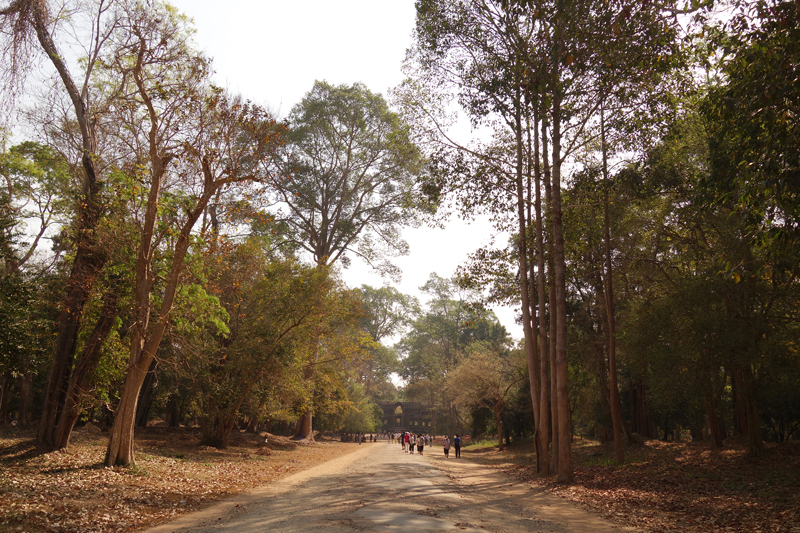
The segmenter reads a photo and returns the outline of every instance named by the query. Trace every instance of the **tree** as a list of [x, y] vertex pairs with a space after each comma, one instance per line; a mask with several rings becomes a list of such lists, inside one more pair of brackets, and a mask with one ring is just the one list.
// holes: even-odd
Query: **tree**
[[511, 398], [516, 394], [515, 388], [526, 379], [526, 358], [520, 350], [500, 351], [485, 342], [476, 342], [469, 345], [463, 359], [447, 378], [447, 387], [455, 402], [462, 406], [474, 408], [484, 405], [491, 407], [495, 414], [499, 450], [503, 451], [503, 438], [502, 415]]
[[292, 110], [288, 118], [288, 133], [283, 173], [269, 181], [269, 193], [279, 208], [276, 218], [291, 226], [290, 240], [311, 254], [316, 264], [329, 265], [340, 261], [347, 266], [349, 259], [348, 254], [355, 254], [383, 273], [395, 275], [397, 269], [383, 259], [387, 256], [407, 253], [407, 244], [399, 237], [402, 226], [415, 225], [417, 212], [422, 207], [415, 180], [423, 165], [419, 151], [409, 138], [408, 126], [389, 108], [382, 96], [371, 92], [362, 84], [334, 86], [317, 80], [311, 91]]
[[768, 249], [775, 269], [796, 271], [800, 242], [800, 161], [797, 148], [800, 144], [800, 128], [797, 123], [795, 102], [799, 100], [796, 66], [800, 60], [800, 7], [797, 2], [786, 0], [760, 0], [755, 2], [739, 3], [739, 9], [718, 33], [719, 37], [715, 41], [722, 53], [717, 81], [712, 84], [700, 109], [708, 124], [711, 171], [702, 186], [707, 192], [706, 201], [732, 204], [753, 233], [751, 239]]
[[402, 375], [406, 382], [406, 396], [408, 400], [419, 401], [433, 406], [437, 417], [433, 422], [441, 431], [460, 431], [464, 426], [464, 422], [446, 386], [448, 376], [463, 358], [468, 345], [476, 341], [484, 341], [497, 350], [503, 349], [508, 340], [508, 334], [493, 313], [466, 299], [469, 293], [457, 294], [457, 286], [452, 280], [444, 279], [433, 273], [422, 289], [432, 297], [426, 312], [421, 313], [410, 325], [409, 330], [400, 341], [398, 349], [404, 357]]
[[[129, 145], [146, 147], [143, 153], [133, 153], [141, 163], [131, 169], [135, 179], [141, 180], [143, 194], [140, 216], [139, 243], [136, 258], [133, 319], [128, 372], [115, 417], [105, 461], [107, 465], [127, 465], [133, 462], [133, 432], [140, 389], [166, 329], [192, 241], [192, 230], [212, 198], [227, 185], [262, 179], [269, 172], [260, 162], [269, 162], [268, 151], [273, 148], [281, 130], [266, 112], [257, 106], [227, 97], [221, 90], [208, 86], [209, 61], [192, 50], [186, 19], [161, 2], [128, 5], [122, 23], [127, 31], [117, 48], [119, 52], [108, 60], [129, 84], [124, 87], [130, 97], [118, 108], [133, 137]], [[165, 246], [168, 258], [159, 302], [153, 303], [154, 286], [162, 279], [155, 267], [154, 257]]]
[[377, 289], [363, 284], [360, 290], [364, 315], [360, 321], [360, 325], [370, 336], [376, 345], [372, 351], [372, 357], [365, 361], [360, 373], [366, 394], [376, 399], [385, 400], [393, 399], [395, 391], [389, 375], [400, 370], [397, 350], [379, 344], [387, 338], [396, 336], [406, 327], [419, 305], [416, 299], [400, 293], [392, 287], [386, 286]]
[[[317, 265], [325, 266], [340, 262], [346, 266], [350, 260], [348, 254], [356, 254], [383, 274], [397, 276], [396, 267], [383, 260], [386, 256], [407, 253], [407, 244], [399, 237], [402, 226], [416, 224], [416, 213], [422, 206], [414, 178], [423, 169], [420, 153], [409, 137], [408, 129], [399, 116], [392, 112], [381, 95], [372, 93], [361, 84], [335, 86], [317, 81], [311, 91], [292, 110], [288, 119], [288, 142], [283, 161], [284, 172], [270, 180], [268, 193], [278, 206], [276, 219], [290, 227], [289, 242], [309, 252]], [[301, 416], [296, 438], [312, 438], [311, 413]]]
[[69, 367], [75, 352], [83, 311], [96, 280], [106, 262], [105, 250], [96, 243], [95, 232], [103, 213], [100, 170], [97, 159], [98, 149], [98, 116], [103, 102], [94, 100], [93, 73], [101, 53], [116, 27], [116, 21], [107, 1], [101, 0], [90, 5], [91, 32], [86, 41], [87, 58], [83, 62], [83, 83], [80, 87], [76, 84], [56, 39], [60, 34], [56, 32], [56, 18], [51, 14], [47, 0], [14, 0], [0, 10], [0, 25], [6, 38], [3, 49], [3, 59], [6, 64], [5, 74], [9, 77], [7, 87], [17, 87], [25, 75], [33, 49], [32, 34], [56, 71], [59, 79], [70, 100], [78, 124], [83, 175], [77, 206], [76, 224], [72, 236], [76, 251], [68, 282], [65, 300], [59, 320], [59, 329], [37, 439], [41, 443], [52, 447], [62, 392], [69, 378]]

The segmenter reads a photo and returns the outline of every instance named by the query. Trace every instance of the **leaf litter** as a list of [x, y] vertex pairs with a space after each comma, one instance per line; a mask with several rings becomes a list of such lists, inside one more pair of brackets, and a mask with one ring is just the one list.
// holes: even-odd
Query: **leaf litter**
[[67, 450], [46, 453], [36, 448], [32, 432], [14, 429], [0, 432], [0, 531], [71, 533], [76, 532], [129, 532], [142, 530], [206, 507], [215, 502], [241, 492], [247, 491], [353, 451], [353, 444], [322, 440], [315, 443], [297, 443], [285, 437], [266, 434], [235, 434], [226, 451], [200, 445], [200, 431], [183, 428], [136, 428], [136, 464], [128, 468], [108, 468], [102, 465], [108, 437], [97, 426], [88, 425], [74, 432]]
[[518, 444], [498, 453], [497, 448], [465, 449], [466, 457], [498, 469], [547, 492], [572, 501], [630, 531], [689, 533], [723, 532], [738, 533], [765, 532], [800, 533], [800, 441], [791, 441], [780, 444], [765, 444], [766, 456], [756, 459], [747, 458], [745, 443], [732, 439], [726, 440], [723, 450], [711, 450], [708, 443], [669, 443], [648, 440], [644, 445], [626, 447], [626, 462], [620, 466], [614, 460], [613, 443], [602, 444], [576, 439], [573, 449], [575, 484], [557, 484], [555, 476], [543, 477], [536, 475], [532, 444]]

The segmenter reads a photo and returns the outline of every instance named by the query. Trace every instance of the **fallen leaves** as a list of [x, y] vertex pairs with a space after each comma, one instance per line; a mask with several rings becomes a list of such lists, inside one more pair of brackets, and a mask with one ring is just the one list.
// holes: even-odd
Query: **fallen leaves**
[[556, 483], [554, 478], [542, 478], [535, 475], [530, 447], [513, 447], [501, 454], [494, 450], [468, 451], [470, 458], [496, 467], [549, 492], [573, 501], [618, 524], [639, 531], [667, 531], [684, 533], [768, 531], [786, 533], [800, 533], [800, 442], [791, 442], [780, 445], [767, 445], [766, 457], [756, 460], [747, 459], [743, 444], [732, 442], [723, 450], [713, 451], [704, 443], [667, 443], [648, 441], [646, 446], [626, 448], [626, 463], [620, 467], [614, 463], [612, 445], [579, 444], [574, 447], [575, 484], [567, 486]]
[[78, 431], [66, 451], [43, 453], [33, 445], [32, 434], [17, 433], [0, 437], [0, 531], [97, 532], [136, 531], [161, 523], [231, 495], [269, 483], [279, 478], [353, 451], [352, 445], [338, 442], [322, 442], [309, 446], [299, 445], [283, 437], [270, 435], [268, 448], [263, 445], [264, 436], [241, 434], [226, 451], [198, 446], [199, 434], [193, 430], [156, 428], [137, 429], [136, 466], [129, 468], [106, 468], [101, 463], [105, 453], [106, 438], [95, 429]]

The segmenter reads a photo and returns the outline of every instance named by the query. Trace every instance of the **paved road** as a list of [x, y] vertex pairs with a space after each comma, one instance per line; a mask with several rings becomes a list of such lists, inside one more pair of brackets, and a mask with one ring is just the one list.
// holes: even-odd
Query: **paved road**
[[444, 459], [438, 446], [424, 456], [406, 454], [396, 445], [380, 442], [360, 446], [351, 454], [286, 478], [267, 487], [152, 529], [146, 533], [266, 532], [304, 532], [315, 530], [336, 533], [359, 531], [383, 531], [556, 532], [618, 533], [619, 529], [567, 502], [513, 482], [504, 475], [465, 460]]

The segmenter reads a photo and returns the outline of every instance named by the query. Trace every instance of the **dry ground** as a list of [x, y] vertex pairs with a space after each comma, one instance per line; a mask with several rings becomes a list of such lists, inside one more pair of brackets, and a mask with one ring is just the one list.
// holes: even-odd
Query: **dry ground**
[[224, 451], [199, 446], [199, 432], [185, 429], [149, 428], [136, 431], [136, 467], [128, 469], [102, 467], [107, 436], [92, 425], [75, 432], [67, 451], [43, 453], [32, 445], [33, 433], [7, 430], [0, 433], [0, 531], [43, 532], [88, 532], [137, 531], [204, 507], [217, 500], [266, 484], [295, 472], [351, 452], [358, 444], [322, 441], [314, 445], [299, 445], [283, 437], [270, 436], [266, 447], [262, 436], [242, 434], [234, 436], [233, 445]]
[[571, 500], [620, 525], [640, 531], [693, 533], [708, 532], [765, 532], [800, 533], [800, 442], [794, 441], [778, 445], [766, 444], [766, 457], [756, 460], [747, 459], [743, 443], [728, 440], [724, 449], [713, 452], [707, 443], [668, 443], [649, 441], [643, 446], [626, 447], [626, 463], [620, 467], [615, 464], [612, 444], [600, 445], [595, 442], [576, 440], [574, 446], [576, 484], [568, 486], [557, 484], [554, 477], [544, 479], [534, 476], [532, 444], [519, 444], [499, 453], [496, 447], [467, 447], [463, 453], [465, 458], [492, 466], [549, 492]]
[[[171, 519], [237, 493], [246, 491], [353, 451], [357, 444], [322, 441], [315, 445], [299, 445], [281, 437], [271, 437], [267, 448], [260, 436], [237, 434], [231, 447], [224, 451], [199, 446], [198, 431], [151, 428], [137, 432], [137, 466], [129, 469], [103, 468], [106, 436], [92, 426], [77, 431], [67, 452], [43, 453], [32, 445], [32, 434], [13, 430], [0, 431], [0, 531], [49, 532], [137, 531]], [[712, 451], [704, 444], [647, 442], [646, 446], [628, 447], [625, 465], [615, 466], [612, 446], [577, 440], [574, 447], [576, 483], [568, 487], [533, 475], [531, 445], [517, 444], [499, 453], [495, 447], [470, 446], [464, 449], [464, 459], [487, 464], [556, 495], [572, 500], [628, 529], [652, 532], [767, 532], [800, 533], [800, 442], [768, 446], [764, 459], [748, 460], [742, 444], [730, 441], [722, 451]], [[426, 453], [442, 453], [439, 445], [427, 448]]]

